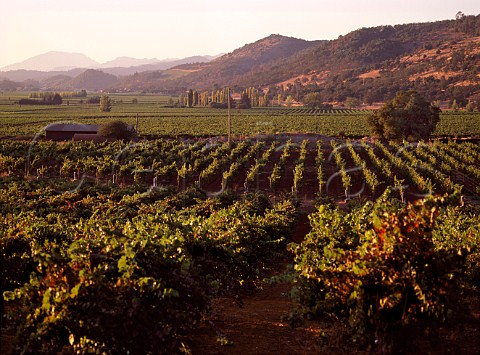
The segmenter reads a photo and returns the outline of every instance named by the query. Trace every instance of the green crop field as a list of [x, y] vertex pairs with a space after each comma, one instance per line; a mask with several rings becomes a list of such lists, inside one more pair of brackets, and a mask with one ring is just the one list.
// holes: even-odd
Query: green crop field
[[[100, 112], [97, 104], [87, 104], [85, 99], [81, 102], [79, 98], [65, 100], [61, 106], [21, 106], [15, 103], [21, 98], [28, 97], [28, 93], [3, 93], [0, 97], [0, 137], [33, 136], [43, 130], [51, 122], [75, 122], [91, 124], [99, 124], [115, 119], [121, 119], [133, 125], [138, 114], [140, 135], [173, 135], [215, 136], [226, 134], [226, 125], [227, 109], [196, 108], [166, 108], [168, 96], [120, 94], [111, 95], [113, 106], [111, 113]], [[270, 134], [285, 132], [315, 133], [337, 137], [340, 133], [350, 137], [361, 137], [369, 134], [367, 119], [370, 111], [346, 109], [318, 110], [307, 108], [280, 108], [258, 108], [246, 110], [232, 109], [232, 134], [236, 136], [248, 136], [265, 133]], [[480, 113], [458, 112], [456, 113], [442, 113], [440, 122], [434, 135], [439, 136], [471, 136], [480, 134]]]

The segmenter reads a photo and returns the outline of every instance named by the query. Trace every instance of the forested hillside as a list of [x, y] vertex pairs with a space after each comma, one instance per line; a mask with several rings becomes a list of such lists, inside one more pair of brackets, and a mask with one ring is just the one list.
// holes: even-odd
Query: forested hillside
[[[182, 65], [179, 69], [193, 71], [178, 79], [149, 81], [149, 85], [140, 79], [142, 89], [163, 90], [210, 89], [215, 86], [230, 86], [237, 89], [254, 86], [265, 89], [274, 86], [281, 87], [285, 96], [289, 94], [300, 101], [306, 93], [314, 91], [321, 93], [324, 101], [344, 101], [349, 97], [355, 97], [365, 102], [383, 101], [392, 97], [399, 90], [416, 89], [432, 100], [456, 100], [465, 104], [468, 97], [476, 100], [480, 87], [479, 67], [480, 57], [480, 16], [466, 16], [458, 14], [457, 19], [426, 23], [420, 23], [359, 29], [332, 41], [308, 42], [275, 35], [245, 46], [204, 65]], [[125, 87], [125, 83], [133, 81], [130, 77], [121, 81], [117, 87]]]
[[279, 94], [301, 101], [307, 93], [318, 92], [324, 102], [344, 102], [349, 98], [355, 98], [364, 104], [391, 99], [397, 91], [414, 89], [422, 93], [429, 100], [456, 100], [459, 105], [466, 105], [469, 100], [476, 101], [480, 100], [480, 16], [466, 16], [459, 11], [454, 20], [362, 28], [330, 41], [310, 41], [278, 35], [272, 35], [237, 49], [210, 62], [183, 64], [168, 70], [139, 71], [127, 76], [119, 77], [99, 71], [73, 72], [51, 72], [51, 74], [22, 71], [12, 79], [0, 81], [0, 90], [33, 90], [43, 88], [47, 90], [106, 90], [119, 92], [132, 91], [154, 92], [175, 95], [181, 94], [190, 89], [201, 91], [229, 86], [237, 93], [250, 86], [267, 93], [272, 100]]

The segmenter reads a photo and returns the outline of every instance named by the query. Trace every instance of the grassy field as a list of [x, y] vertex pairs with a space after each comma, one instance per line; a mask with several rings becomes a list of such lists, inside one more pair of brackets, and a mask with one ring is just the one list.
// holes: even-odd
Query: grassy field
[[[79, 98], [65, 99], [61, 106], [21, 106], [15, 103], [21, 98], [28, 97], [28, 93], [1, 93], [0, 98], [0, 137], [33, 136], [41, 131], [49, 124], [55, 122], [74, 122], [92, 124], [99, 124], [115, 119], [121, 119], [133, 125], [138, 114], [140, 135], [180, 135], [213, 136], [226, 134], [226, 124], [227, 110], [203, 108], [166, 108], [168, 97], [156, 95], [115, 94], [110, 96], [114, 102], [112, 111], [108, 113], [100, 112], [97, 104], [87, 104]], [[248, 110], [232, 110], [232, 134], [236, 136], [247, 136], [266, 133], [291, 132], [314, 133], [336, 136], [342, 132], [348, 137], [361, 137], [369, 134], [368, 126], [366, 121], [369, 111], [348, 109], [323, 111], [304, 108], [256, 108]], [[480, 113], [451, 112], [441, 114], [441, 120], [435, 133], [436, 136], [471, 136], [480, 134]]]

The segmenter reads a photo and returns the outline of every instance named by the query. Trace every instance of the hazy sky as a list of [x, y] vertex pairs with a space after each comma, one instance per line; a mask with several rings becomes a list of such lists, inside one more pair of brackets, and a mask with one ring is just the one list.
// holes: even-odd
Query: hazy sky
[[311, 40], [320, 39], [334, 39], [351, 31], [362, 27], [453, 19], [459, 10], [468, 15], [480, 14], [480, 0], [405, 0], [399, 1], [377, 0], [337, 0], [239, 0], [235, 1], [219, 0], [79, 0], [0, 0], [0, 67], [22, 61], [30, 57], [53, 50], [83, 53], [100, 63], [122, 56], [139, 58], [179, 58], [195, 55], [226, 53], [274, 33]]

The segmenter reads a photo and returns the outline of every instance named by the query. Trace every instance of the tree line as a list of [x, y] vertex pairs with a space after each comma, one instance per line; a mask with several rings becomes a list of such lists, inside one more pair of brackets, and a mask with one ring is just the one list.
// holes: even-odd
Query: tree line
[[61, 105], [63, 101], [62, 97], [60, 94], [56, 93], [38, 93], [38, 95], [37, 96], [41, 99], [32, 98], [28, 98], [20, 99], [17, 104], [24, 105]]
[[176, 104], [171, 100], [168, 106], [196, 107], [227, 108], [229, 94], [230, 96], [230, 104], [232, 108], [248, 109], [252, 107], [266, 107], [271, 105], [273, 99], [273, 95], [267, 91], [266, 93], [261, 89], [253, 87], [248, 87], [242, 90], [236, 90], [240, 91], [240, 100], [235, 100], [232, 95], [232, 90], [227, 87], [219, 89], [217, 88], [211, 91], [204, 91], [200, 92], [191, 88], [184, 94], [180, 95]]

